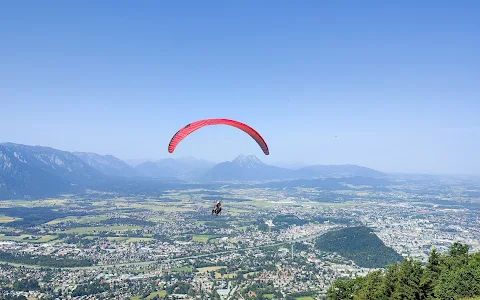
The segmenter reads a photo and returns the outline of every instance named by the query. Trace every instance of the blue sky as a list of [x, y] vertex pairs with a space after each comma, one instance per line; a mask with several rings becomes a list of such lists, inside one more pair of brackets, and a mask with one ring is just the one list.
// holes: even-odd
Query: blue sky
[[[462, 174], [480, 174], [480, 1], [470, 1], [265, 1], [117, 1], [12, 1], [2, 3], [0, 9], [0, 141], [45, 145], [69, 151], [87, 151], [114, 155], [124, 159], [193, 156], [216, 161], [230, 160], [240, 153], [257, 155], [266, 162], [300, 162], [320, 164], [359, 164], [385, 171]], [[172, 135], [181, 127], [195, 120], [216, 117], [236, 119], [254, 127], [263, 135], [270, 147], [271, 156], [265, 157], [258, 146], [247, 135], [233, 128], [219, 126], [204, 128], [185, 139], [172, 156], [166, 150]]]

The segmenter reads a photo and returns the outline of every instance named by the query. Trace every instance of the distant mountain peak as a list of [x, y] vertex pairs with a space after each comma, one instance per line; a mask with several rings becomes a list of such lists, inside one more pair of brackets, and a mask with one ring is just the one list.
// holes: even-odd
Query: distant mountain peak
[[115, 176], [133, 176], [137, 174], [134, 169], [126, 163], [112, 155], [102, 155], [90, 152], [73, 152], [74, 155], [78, 157], [91, 167], [102, 173], [106, 175]]
[[189, 161], [200, 161], [201, 159], [196, 158], [192, 156], [186, 156], [182, 157], [179, 157], [178, 160]]
[[148, 161], [140, 164], [135, 167], [142, 175], [149, 177], [158, 177], [156, 178], [166, 177], [193, 178], [198, 176], [214, 166], [215, 163], [189, 156], [189, 157], [171, 158], [173, 157], [166, 158], [156, 161]]
[[239, 166], [244, 167], [256, 167], [260, 165], [264, 165], [264, 163], [254, 155], [244, 155], [242, 154], [238, 156], [231, 162]]

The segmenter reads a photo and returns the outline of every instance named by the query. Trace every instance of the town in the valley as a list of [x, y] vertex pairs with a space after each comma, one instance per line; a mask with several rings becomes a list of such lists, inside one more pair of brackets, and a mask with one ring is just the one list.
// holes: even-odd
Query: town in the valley
[[[387, 191], [369, 184], [345, 184], [345, 189], [331, 189], [307, 186], [283, 188], [257, 186], [227, 185], [216, 188], [206, 187], [187, 189], [181, 187], [165, 190], [163, 194], [154, 196], [128, 195], [93, 191], [80, 195], [64, 195], [53, 199], [0, 201], [0, 292], [3, 297], [23, 296], [28, 299], [257, 299], [323, 299], [333, 281], [340, 278], [352, 278], [386, 267], [381, 265], [366, 265], [360, 261], [342, 256], [338, 251], [326, 251], [318, 246], [318, 239], [327, 233], [349, 227], [370, 229], [386, 246], [402, 256], [426, 261], [432, 248], [445, 252], [456, 241], [469, 245], [473, 252], [480, 250], [479, 198], [472, 197], [459, 183], [452, 182], [448, 194], [440, 192], [444, 183], [408, 185], [399, 180], [397, 185]], [[221, 201], [224, 206], [220, 215], [212, 215], [211, 210], [216, 201]], [[432, 196], [431, 190], [439, 191]]]

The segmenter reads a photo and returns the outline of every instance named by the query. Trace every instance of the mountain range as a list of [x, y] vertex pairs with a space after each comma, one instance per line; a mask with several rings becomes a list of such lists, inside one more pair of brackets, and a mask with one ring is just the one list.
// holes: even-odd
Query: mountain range
[[102, 176], [101, 172], [93, 168], [72, 153], [47, 147], [22, 145], [10, 143], [0, 144], [0, 199], [10, 199], [23, 198], [32, 195], [36, 197], [41, 197], [63, 192], [73, 191], [81, 188], [93, 180]]
[[295, 169], [291, 169], [268, 165], [259, 160], [256, 156], [250, 155], [240, 155], [232, 161], [220, 163], [216, 165], [204, 174], [204, 179], [210, 181], [266, 181], [279, 180], [306, 179], [336, 177], [352, 177], [356, 176], [367, 177], [381, 177], [386, 175], [378, 171], [369, 168], [353, 165], [316, 165]]
[[233, 160], [217, 164], [212, 162], [191, 157], [169, 158], [156, 161], [146, 161], [133, 167], [122, 160], [111, 155], [102, 155], [86, 152], [69, 152], [41, 146], [31, 146], [9, 143], [0, 143], [0, 199], [10, 199], [36, 197], [43, 197], [55, 194], [81, 191], [92, 186], [98, 187], [100, 183], [105, 182], [113, 178], [122, 178], [123, 182], [135, 179], [135, 183], [143, 178], [172, 179], [179, 179], [192, 182], [260, 182], [300, 179], [309, 179], [335, 177], [381, 177], [385, 175], [375, 170], [355, 165], [326, 166], [320, 165], [310, 166], [297, 169], [291, 169], [268, 165], [252, 155], [240, 155]]
[[216, 163], [192, 157], [183, 157], [178, 159], [169, 158], [156, 161], [147, 161], [140, 164], [135, 167], [139, 174], [148, 177], [161, 178], [172, 177], [184, 179], [194, 179], [203, 175], [206, 171], [215, 166]]
[[124, 176], [128, 177], [141, 175], [138, 171], [125, 162], [111, 155], [100, 155], [95, 153], [85, 152], [73, 152], [73, 154], [79, 158], [91, 167], [95, 169], [105, 175], [110, 176]]

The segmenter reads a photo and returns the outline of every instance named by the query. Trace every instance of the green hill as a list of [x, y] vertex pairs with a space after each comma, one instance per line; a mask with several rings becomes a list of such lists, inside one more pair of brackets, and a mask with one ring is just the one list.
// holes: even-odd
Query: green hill
[[389, 265], [403, 260], [402, 256], [396, 252], [391, 248], [387, 247], [375, 234], [370, 228], [361, 226], [363, 227], [351, 227], [329, 232], [319, 237], [316, 242], [317, 249], [329, 252], [334, 252], [346, 258], [354, 261], [359, 267], [374, 268], [383, 268]]

